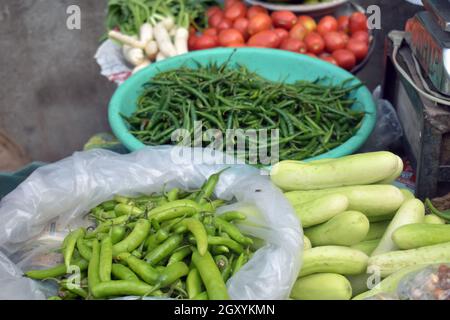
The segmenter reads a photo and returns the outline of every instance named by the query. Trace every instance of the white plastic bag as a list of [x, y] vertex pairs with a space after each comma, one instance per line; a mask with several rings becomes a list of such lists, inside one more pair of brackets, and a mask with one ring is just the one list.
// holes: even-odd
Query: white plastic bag
[[[228, 166], [186, 163], [176, 165], [172, 160], [171, 147], [145, 148], [132, 154], [121, 155], [105, 150], [95, 150], [77, 153], [67, 159], [39, 168], [23, 183], [0, 202], [0, 283], [8, 285], [8, 290], [0, 290], [0, 299], [44, 299], [44, 292], [36, 287], [38, 283], [22, 277], [18, 267], [24, 270], [52, 263], [55, 255], [51, 250], [60, 246], [63, 236], [57, 231], [73, 229], [83, 223], [82, 217], [92, 208], [118, 194], [129, 196], [154, 193], [176, 187], [189, 190], [198, 189], [211, 174], [215, 173]], [[253, 208], [258, 214], [251, 214], [245, 231], [266, 241], [266, 245], [255, 253], [253, 257], [227, 284], [232, 299], [287, 299], [300, 268], [303, 243], [303, 232], [291, 206], [279, 190], [258, 169], [243, 165], [235, 165], [223, 173], [216, 189], [216, 196], [229, 200], [236, 198], [237, 202], [231, 207]]]

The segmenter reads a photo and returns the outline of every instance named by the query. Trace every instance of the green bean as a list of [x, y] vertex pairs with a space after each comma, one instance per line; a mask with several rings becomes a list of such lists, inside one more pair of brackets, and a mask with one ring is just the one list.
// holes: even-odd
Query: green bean
[[202, 280], [198, 271], [196, 268], [193, 268], [189, 273], [186, 279], [186, 287], [189, 299], [193, 299], [194, 298], [201, 293], [202, 293], [202, 287], [203, 285]]
[[111, 269], [113, 277], [119, 280], [131, 280], [131, 281], [135, 280], [139, 280], [139, 279], [134, 272], [127, 267], [121, 264], [112, 264], [112, 269]]
[[123, 252], [130, 252], [138, 248], [141, 244], [146, 238], [150, 230], [150, 222], [145, 219], [139, 219], [135, 227], [131, 233], [127, 237], [121, 241], [113, 245], [113, 256], [117, 256], [119, 254]]
[[183, 240], [183, 236], [181, 235], [175, 234], [162, 243], [162, 244], [148, 253], [146, 255], [144, 259], [151, 265], [155, 265], [162, 261], [165, 258], [169, 256], [179, 247]]
[[110, 281], [111, 279], [112, 257], [112, 241], [110, 237], [109, 236], [107, 237], [101, 241], [100, 255], [99, 268], [99, 275], [100, 281]]
[[209, 252], [202, 256], [194, 249], [192, 260], [195, 266], [199, 272], [202, 280], [205, 286], [208, 296], [212, 300], [228, 300], [229, 298], [227, 288], [224, 282], [221, 274], [214, 260]]
[[[40, 270], [31, 270], [24, 273], [26, 277], [36, 280], [43, 280], [53, 278], [57, 278], [63, 276], [67, 273], [67, 268], [65, 264], [61, 264], [54, 267], [48, 269]], [[79, 267], [81, 271], [86, 270], [88, 267], [89, 262], [83, 259], [76, 261], [72, 261], [71, 264]]]

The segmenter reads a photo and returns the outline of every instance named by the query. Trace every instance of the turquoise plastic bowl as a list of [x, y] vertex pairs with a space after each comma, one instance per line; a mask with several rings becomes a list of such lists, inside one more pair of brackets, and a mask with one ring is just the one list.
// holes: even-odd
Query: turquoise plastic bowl
[[[165, 60], [151, 65], [132, 76], [119, 87], [113, 96], [109, 106], [109, 121], [113, 132], [120, 141], [131, 151], [138, 150], [146, 146], [132, 135], [120, 114], [131, 115], [136, 109], [136, 102], [143, 89], [143, 85], [151, 78], [161, 72], [177, 68], [181, 66], [196, 67], [196, 62], [206, 65], [212, 62], [223, 63], [232, 57], [230, 61], [244, 66], [269, 80], [276, 81], [284, 80], [288, 82], [303, 80], [313, 81], [327, 76], [333, 83], [339, 83], [350, 78], [354, 79], [351, 84], [361, 82], [350, 73], [329, 63], [303, 55], [281, 50], [256, 48], [242, 48], [238, 49], [226, 48], [219, 49], [197, 51]], [[356, 110], [364, 110], [365, 114], [361, 128], [354, 136], [344, 143], [326, 153], [303, 161], [316, 160], [326, 158], [337, 158], [351, 154], [358, 150], [367, 140], [374, 128], [376, 121], [376, 108], [371, 94], [366, 87], [362, 86], [356, 91], [355, 96], [357, 101], [353, 107]]]

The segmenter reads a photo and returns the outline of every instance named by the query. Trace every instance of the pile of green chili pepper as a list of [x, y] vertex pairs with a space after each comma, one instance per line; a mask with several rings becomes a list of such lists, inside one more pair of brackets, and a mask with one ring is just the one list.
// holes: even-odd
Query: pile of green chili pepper
[[[136, 198], [115, 196], [113, 200], [107, 201], [92, 209], [89, 214], [96, 219], [97, 225], [92, 231], [82, 228], [70, 232], [63, 242], [61, 250], [65, 262], [50, 269], [29, 271], [24, 274], [31, 279], [46, 281], [56, 281], [59, 285], [59, 295], [48, 299], [102, 299], [127, 296], [155, 297], [200, 300], [224, 300], [229, 298], [225, 283], [231, 277], [252, 257], [253, 240], [242, 234], [234, 222], [246, 219], [245, 215], [239, 212], [227, 212], [220, 215], [215, 214], [217, 208], [225, 204], [223, 200], [211, 198], [221, 172], [211, 176], [200, 190], [193, 192], [184, 192], [176, 188], [162, 195], [141, 196]], [[76, 265], [81, 271], [80, 283], [75, 285], [69, 281], [71, 275], [66, 272]]]
[[[206, 66], [199, 65], [196, 69], [184, 67], [160, 73], [146, 83], [143, 92], [138, 99], [136, 111], [130, 116], [123, 116], [129, 125], [131, 134], [145, 144], [151, 146], [172, 143], [172, 133], [177, 129], [184, 129], [190, 132], [193, 140], [195, 121], [202, 121], [203, 129], [220, 129], [224, 136], [228, 129], [258, 130], [263, 129], [268, 130], [268, 141], [256, 142], [258, 150], [278, 143], [280, 160], [300, 160], [322, 154], [340, 145], [353, 136], [361, 125], [364, 113], [350, 109], [356, 103], [351, 94], [362, 84], [350, 84], [349, 80], [337, 85], [330, 85], [325, 78], [314, 82], [301, 81], [291, 84], [283, 82], [271, 82], [242, 66], [231, 67], [225, 63], [221, 65], [213, 64]], [[279, 129], [279, 140], [271, 139], [272, 129]], [[244, 137], [247, 147], [252, 140], [248, 136]], [[246, 151], [235, 148], [234, 156]], [[224, 150], [230, 150], [227, 141], [224, 146]], [[210, 142], [204, 142], [203, 147], [209, 146]]]

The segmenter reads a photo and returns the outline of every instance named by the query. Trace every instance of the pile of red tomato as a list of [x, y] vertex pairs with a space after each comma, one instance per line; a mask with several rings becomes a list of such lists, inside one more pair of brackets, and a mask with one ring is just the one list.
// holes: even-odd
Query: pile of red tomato
[[357, 11], [349, 16], [341, 16], [337, 18], [329, 15], [322, 18], [317, 22], [311, 17], [306, 15], [297, 16], [292, 11], [277, 11], [270, 13], [264, 8], [260, 6], [247, 7], [241, 0], [226, 0], [223, 9], [217, 6], [207, 9], [208, 27], [200, 35], [195, 29], [191, 29], [189, 40], [189, 50], [199, 50], [220, 47], [255, 47], [274, 48], [291, 51], [319, 58], [348, 70], [352, 69], [367, 56], [369, 48], [369, 35], [366, 15]]

